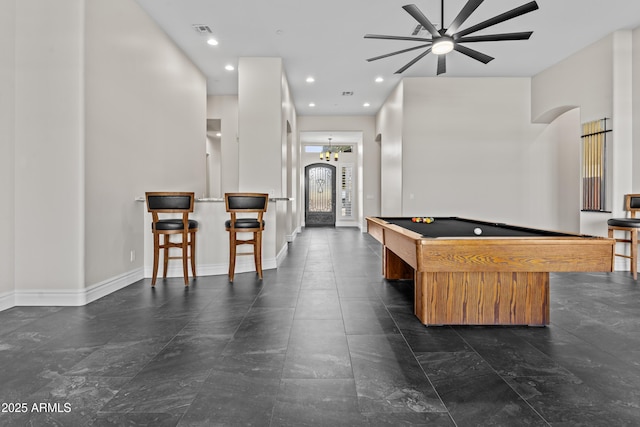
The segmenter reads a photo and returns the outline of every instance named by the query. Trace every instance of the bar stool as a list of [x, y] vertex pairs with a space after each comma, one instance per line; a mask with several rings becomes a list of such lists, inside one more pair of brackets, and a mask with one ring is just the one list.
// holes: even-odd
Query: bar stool
[[[152, 215], [152, 230], [154, 238], [154, 257], [152, 287], [156, 282], [160, 251], [162, 248], [164, 257], [163, 277], [166, 277], [169, 259], [182, 259], [184, 280], [185, 286], [188, 286], [188, 259], [191, 258], [191, 268], [193, 277], [196, 278], [195, 261], [195, 251], [196, 233], [198, 229], [198, 222], [188, 218], [189, 213], [194, 211], [194, 192], [146, 192], [145, 196], [148, 210]], [[174, 214], [181, 213], [183, 218], [159, 219], [159, 214]], [[181, 248], [181, 256], [169, 256], [169, 248]], [[170, 242], [170, 235], [181, 235], [181, 242]], [[162, 244], [160, 242], [160, 235], [164, 236]]]
[[[253, 255], [255, 264], [256, 270], [260, 279], [263, 279], [262, 266], [262, 234], [265, 224], [263, 216], [267, 209], [268, 201], [268, 194], [260, 193], [225, 193], [225, 199], [226, 211], [230, 213], [230, 219], [225, 222], [225, 228], [229, 233], [229, 246], [230, 250], [229, 267], [229, 281], [233, 282], [234, 278], [236, 257], [238, 255]], [[253, 245], [253, 252], [237, 253], [236, 247], [245, 244]], [[253, 238], [249, 239], [241, 240], [237, 238], [237, 233], [253, 233]], [[238, 218], [238, 214], [244, 213], [257, 214], [257, 217], [244, 217]]]
[[[630, 213], [630, 218], [613, 218], [608, 220], [608, 238], [614, 238], [614, 231], [621, 231], [625, 233], [623, 238], [616, 238], [616, 243], [630, 243], [630, 255], [618, 253], [614, 253], [614, 260], [616, 256], [631, 259], [631, 270], [634, 280], [637, 280], [638, 236], [638, 231], [640, 228], [640, 218], [636, 218], [636, 212], [640, 211], [640, 194], [627, 194], [625, 197], [625, 210]], [[629, 233], [629, 238], [627, 238], [627, 233]]]

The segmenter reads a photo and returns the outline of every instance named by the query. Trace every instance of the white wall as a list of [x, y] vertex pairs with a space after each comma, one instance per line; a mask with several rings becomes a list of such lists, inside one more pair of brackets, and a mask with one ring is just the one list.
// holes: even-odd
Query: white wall
[[[640, 78], [640, 46], [640, 28], [633, 31], [632, 38], [632, 43], [633, 47], [632, 54], [632, 69], [635, 70], [632, 79], [632, 97], [633, 101], [632, 110], [633, 110], [632, 125], [634, 130], [632, 135], [633, 141], [632, 154], [631, 158], [634, 165], [640, 165]], [[632, 169], [632, 193], [640, 193], [640, 170], [636, 170]]]
[[549, 112], [563, 106], [580, 107], [581, 111], [581, 121], [586, 122], [600, 119], [604, 117], [611, 117], [613, 97], [612, 86], [612, 69], [611, 65], [613, 60], [612, 46], [613, 40], [612, 36], [608, 36], [553, 66], [543, 71], [532, 78], [532, 92], [531, 99], [532, 121], [537, 122], [549, 122], [557, 117], [547, 117]]
[[530, 124], [530, 80], [525, 78], [412, 78], [404, 79], [404, 104], [402, 144], [402, 216], [457, 216], [524, 224], [528, 224], [528, 213], [524, 207], [528, 195], [522, 190], [543, 171], [547, 163], [544, 156], [535, 160], [542, 166], [533, 177], [523, 173], [525, 161], [534, 161], [524, 156], [527, 147], [540, 135], [545, 126]]
[[[291, 197], [296, 198], [297, 194], [294, 194], [294, 173], [292, 169], [298, 170], [297, 159], [296, 152], [300, 150], [297, 142], [297, 115], [286, 74], [283, 67], [280, 78], [280, 109], [281, 113], [280, 142], [281, 166], [280, 174], [281, 178], [281, 191], [282, 197]], [[294, 216], [295, 210], [293, 202], [279, 202], [277, 205], [277, 215], [278, 227], [276, 231], [276, 246], [279, 252], [281, 248], [286, 248], [287, 241], [292, 241], [295, 237], [296, 231], [299, 227], [294, 221]]]
[[238, 91], [239, 177], [239, 191], [265, 192], [274, 197], [283, 197], [282, 178], [282, 95], [281, 91], [282, 65], [282, 58], [240, 58], [238, 66]]
[[[281, 58], [265, 57], [260, 58], [250, 57], [239, 58], [238, 69], [238, 119], [239, 153], [238, 157], [239, 179], [239, 190], [243, 191], [268, 193], [273, 197], [287, 197], [287, 165], [288, 161], [287, 122], [294, 130], [296, 125], [295, 110], [284, 71]], [[287, 207], [286, 202], [275, 203], [276, 213], [276, 253], [286, 249], [286, 241], [291, 235], [290, 226], [291, 212]]]
[[[607, 194], [611, 200], [609, 205], [613, 213], [618, 216], [624, 212], [624, 195], [632, 192], [633, 176], [633, 111], [633, 99], [632, 84], [633, 80], [632, 37], [632, 31], [618, 31], [612, 35], [613, 40], [612, 47], [613, 52], [612, 71], [612, 91], [613, 95], [612, 104], [612, 137], [610, 141], [611, 163], [612, 173]], [[603, 233], [606, 227], [602, 227]]]
[[13, 294], [14, 286], [14, 180], [14, 103], [15, 67], [14, 53], [15, 35], [15, 0], [0, 0], [0, 94], [0, 156], [0, 192], [3, 196], [0, 205], [0, 311], [14, 304]]
[[221, 190], [221, 170], [222, 166], [221, 147], [221, 138], [209, 133], [207, 135], [207, 143], [206, 147], [208, 167], [207, 168], [207, 181], [208, 185], [206, 189], [206, 197], [220, 198], [224, 196]]
[[[362, 132], [362, 146], [358, 148], [357, 168], [359, 168], [357, 177], [358, 183], [359, 207], [359, 226], [366, 231], [365, 216], [376, 216], [380, 214], [380, 146], [375, 141], [375, 116], [298, 116], [298, 133], [314, 131], [353, 131]], [[304, 167], [300, 167], [300, 178], [301, 188], [298, 206], [302, 215], [304, 215]]]
[[[142, 278], [143, 233], [142, 204], [133, 200], [147, 189], [189, 189], [201, 194], [205, 186], [205, 156], [206, 87], [204, 77], [133, 0], [94, 2], [83, 0], [41, 0], [19, 1], [3, 0], [0, 4], [0, 152], [0, 190], [10, 201], [0, 204], [0, 258], [8, 265], [0, 264], [0, 308], [16, 305], [76, 305], [85, 303]], [[32, 28], [47, 28], [46, 37]], [[139, 256], [133, 261], [129, 260], [133, 250]]]
[[380, 214], [384, 216], [402, 216], [402, 176], [403, 116], [403, 105], [404, 85], [401, 81], [385, 101], [378, 113], [376, 119], [376, 134], [380, 139]]
[[632, 34], [628, 31], [620, 31], [608, 36], [533, 77], [532, 82], [532, 119], [549, 122], [558, 116], [553, 112], [579, 107], [581, 123], [604, 118], [610, 118], [613, 132], [608, 135], [609, 153], [611, 161], [607, 206], [613, 213], [581, 212], [580, 217], [580, 232], [588, 234], [605, 235], [607, 231], [606, 220], [613, 216], [623, 216], [622, 202], [624, 195], [632, 190], [633, 157], [632, 152], [632, 78]]
[[[84, 288], [84, 103], [84, 0], [32, 0], [15, 3], [15, 147], [15, 216], [14, 220], [15, 262], [15, 288], [18, 295], [45, 290], [79, 291]], [[47, 28], [45, 37], [33, 28]]]
[[[88, 286], [142, 266], [143, 238], [140, 212], [142, 206], [132, 200], [148, 191], [194, 191], [199, 196], [203, 196], [206, 183], [205, 167], [206, 123], [206, 82], [204, 76], [168, 38], [135, 2], [130, 0], [111, 0], [107, 2], [87, 2], [86, 23], [86, 282]], [[130, 261], [131, 249], [139, 255], [134, 262]]]
[[580, 229], [580, 194], [581, 138], [580, 113], [579, 109], [572, 109], [555, 119], [535, 140], [525, 144], [523, 156], [524, 163], [523, 168], [524, 174], [529, 178], [525, 180], [526, 187], [522, 189], [526, 195], [523, 202], [527, 220], [526, 225], [533, 227], [579, 233]]
[[299, 216], [296, 201], [299, 197], [299, 176], [300, 162], [299, 158], [300, 152], [300, 146], [297, 134], [297, 114], [286, 75], [283, 70], [281, 78], [281, 109], [282, 117], [281, 122], [282, 126], [281, 130], [282, 166], [282, 189], [284, 197], [292, 198], [294, 201], [286, 203], [284, 225], [286, 240], [293, 241], [300, 230]]
[[221, 158], [225, 160], [220, 164], [220, 188], [221, 194], [238, 191], [239, 185], [239, 177], [238, 158], [239, 154], [238, 133], [238, 95], [207, 96], [207, 119], [221, 119]]

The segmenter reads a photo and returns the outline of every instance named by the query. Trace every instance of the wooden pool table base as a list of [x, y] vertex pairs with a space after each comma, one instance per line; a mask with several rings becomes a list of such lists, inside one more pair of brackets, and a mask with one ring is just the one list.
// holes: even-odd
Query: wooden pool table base
[[379, 218], [367, 218], [369, 233], [383, 245], [383, 275], [387, 280], [414, 279], [414, 313], [424, 325], [513, 325], [546, 326], [550, 321], [549, 272], [612, 271], [613, 261], [613, 240], [592, 236], [570, 235], [548, 238], [427, 238]]
[[550, 319], [549, 298], [549, 273], [529, 272], [419, 272], [414, 270], [391, 251], [385, 249], [384, 277], [388, 279], [414, 279], [414, 313], [424, 325], [515, 325], [544, 326], [548, 324]]

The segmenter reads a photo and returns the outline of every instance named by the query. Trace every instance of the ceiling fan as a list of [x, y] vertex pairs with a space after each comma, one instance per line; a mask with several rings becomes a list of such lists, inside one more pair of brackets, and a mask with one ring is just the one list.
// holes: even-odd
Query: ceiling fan
[[486, 64], [495, 58], [463, 45], [465, 43], [497, 41], [522, 40], [529, 39], [533, 32], [521, 32], [485, 35], [469, 36], [468, 35], [538, 9], [538, 5], [535, 0], [460, 31], [458, 29], [485, 0], [469, 0], [449, 26], [448, 28], [444, 28], [444, 0], [441, 0], [441, 30], [437, 29], [425, 15], [413, 4], [403, 6], [404, 10], [408, 12], [419, 24], [431, 34], [431, 38], [395, 36], [387, 35], [365, 34], [365, 38], [377, 39], [411, 41], [423, 42], [423, 44], [367, 59], [370, 62], [414, 50], [425, 49], [422, 53], [394, 73], [401, 74], [431, 52], [438, 56], [437, 76], [446, 72], [446, 54], [454, 50], [481, 62]]

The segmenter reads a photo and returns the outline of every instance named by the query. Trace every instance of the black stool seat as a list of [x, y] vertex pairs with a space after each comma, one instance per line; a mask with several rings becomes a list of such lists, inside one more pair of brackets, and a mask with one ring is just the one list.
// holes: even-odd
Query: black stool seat
[[[155, 223], [155, 230], [183, 230], [183, 223], [182, 219], [163, 219]], [[188, 224], [189, 230], [198, 228], [198, 221], [189, 219]], [[154, 223], [151, 227], [153, 228]]]
[[636, 228], [640, 228], [640, 217], [639, 219], [633, 218], [613, 218], [606, 221], [609, 226], [621, 227], [625, 227], [629, 228], [631, 227]]
[[[234, 228], [239, 229], [260, 228], [260, 223], [257, 219], [253, 218], [242, 218], [236, 220]], [[225, 224], [226, 229], [231, 228], [231, 220], [226, 220]], [[262, 229], [265, 225], [265, 220], [262, 220]]]

